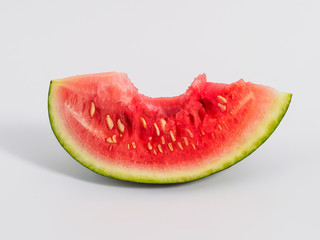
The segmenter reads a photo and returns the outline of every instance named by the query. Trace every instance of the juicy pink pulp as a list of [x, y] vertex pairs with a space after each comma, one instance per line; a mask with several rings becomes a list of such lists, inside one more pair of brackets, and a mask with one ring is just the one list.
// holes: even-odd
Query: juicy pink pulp
[[266, 92], [266, 87], [240, 81], [232, 84], [222, 84], [206, 82], [206, 78], [204, 74], [197, 77], [185, 93], [179, 96], [162, 98], [151, 98], [138, 93], [126, 74], [118, 73], [86, 75], [73, 77], [62, 80], [61, 85], [57, 91], [58, 96], [59, 112], [72, 138], [84, 149], [98, 157], [100, 160], [123, 166], [132, 166], [138, 168], [162, 169], [175, 166], [184, 167], [197, 165], [209, 156], [218, 156], [226, 151], [236, 140], [242, 130], [251, 128], [248, 123], [261, 117], [268, 107], [265, 103], [275, 93], [271, 88]]

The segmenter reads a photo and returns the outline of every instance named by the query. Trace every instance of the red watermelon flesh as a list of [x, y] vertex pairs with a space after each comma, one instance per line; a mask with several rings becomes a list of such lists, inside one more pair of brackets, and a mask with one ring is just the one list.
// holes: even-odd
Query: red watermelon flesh
[[106, 73], [85, 75], [66, 78], [52, 81], [50, 85], [49, 98], [49, 114], [52, 128], [61, 145], [79, 162], [90, 169], [100, 174], [124, 180], [151, 183], [170, 183], [191, 181], [225, 169], [239, 161], [255, 150], [268, 138], [278, 125], [288, 108], [291, 98], [291, 94], [280, 92], [272, 88], [247, 82], [241, 80], [232, 84], [224, 84], [207, 82], [204, 74], [198, 76], [184, 94], [174, 97], [153, 98], [145, 96], [139, 93], [125, 73], [110, 72]]

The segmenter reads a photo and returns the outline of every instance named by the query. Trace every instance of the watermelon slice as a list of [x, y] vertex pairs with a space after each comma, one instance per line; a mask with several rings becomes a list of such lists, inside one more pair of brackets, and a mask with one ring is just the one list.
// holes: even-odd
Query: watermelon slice
[[260, 146], [272, 133], [278, 125], [285, 114], [290, 103], [292, 94], [283, 93], [269, 87], [255, 84], [241, 80], [232, 84], [224, 84], [207, 82], [204, 74], [198, 76], [184, 94], [175, 97], [153, 98], [140, 94], [125, 73], [110, 72], [106, 73], [77, 76], [51, 81], [48, 101], [49, 115], [52, 128], [59, 142], [72, 157], [85, 166], [95, 172], [106, 176], [129, 181], [149, 183], [170, 183], [185, 182], [201, 178], [225, 169], [240, 161]]

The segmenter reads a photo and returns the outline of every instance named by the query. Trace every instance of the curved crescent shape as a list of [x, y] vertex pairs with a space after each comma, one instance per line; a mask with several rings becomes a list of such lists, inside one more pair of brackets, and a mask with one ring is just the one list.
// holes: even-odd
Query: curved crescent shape
[[[160, 98], [154, 99], [141, 95], [129, 80], [126, 74], [116, 73], [103, 73], [99, 74], [84, 75], [51, 81], [48, 98], [48, 108], [51, 127], [59, 142], [71, 156], [83, 165], [97, 173], [122, 180], [147, 183], [175, 183], [196, 180], [228, 168], [243, 159], [257, 149], [261, 144], [267, 140], [280, 123], [288, 108], [293, 94], [280, 92], [271, 88], [241, 81], [230, 85], [226, 84], [215, 84], [206, 82], [205, 75], [200, 75], [192, 84], [185, 94], [171, 98]], [[101, 124], [101, 116], [105, 108], [111, 111], [113, 104], [121, 104], [113, 106], [127, 107], [129, 109], [134, 100], [138, 110], [132, 110], [132, 121], [132, 126], [139, 124], [145, 124], [141, 118], [136, 116], [140, 114], [140, 108], [149, 111], [151, 115], [155, 113], [165, 116], [177, 113], [181, 108], [180, 104], [195, 96], [206, 95], [207, 100], [214, 96], [218, 103], [213, 101], [216, 107], [213, 111], [218, 112], [220, 107], [221, 112], [237, 116], [236, 111], [248, 112], [244, 104], [250, 101], [252, 111], [248, 114], [247, 119], [231, 137], [220, 149], [212, 150], [205, 152], [204, 147], [210, 141], [206, 140], [200, 143], [194, 163], [187, 165], [170, 163], [170, 145], [164, 149], [160, 146], [155, 155], [147, 159], [148, 149], [147, 141], [144, 150], [137, 151], [143, 158], [150, 160], [160, 158], [168, 161], [168, 166], [156, 165], [152, 167], [141, 167], [127, 160], [138, 155], [123, 155], [126, 160], [121, 162], [121, 153], [110, 155], [102, 144], [118, 143], [125, 139], [137, 139], [137, 135], [125, 135], [128, 127], [123, 119], [113, 120], [108, 119], [104, 122], [106, 130], [100, 130], [95, 125], [91, 125], [90, 120], [96, 118], [96, 124]], [[236, 88], [241, 86], [247, 94], [236, 102], [238, 108], [233, 107], [234, 112], [228, 110], [223, 103], [227, 100], [216, 93], [225, 91], [227, 95]], [[161, 121], [155, 126], [150, 134], [156, 138], [161, 134], [165, 134], [166, 139], [173, 139], [169, 130], [161, 129]], [[76, 126], [81, 126], [81, 131], [95, 139], [104, 139], [96, 143], [85, 138], [81, 140], [76, 133]], [[106, 135], [107, 128], [117, 131], [117, 136], [113, 138]], [[83, 117], [82, 113], [74, 110], [71, 106], [81, 106], [82, 111], [87, 112], [89, 116]], [[193, 134], [198, 134], [197, 129], [201, 129], [203, 119], [198, 123], [192, 122], [195, 126]], [[180, 146], [177, 141], [172, 141], [176, 149], [185, 149], [191, 145]], [[137, 150], [133, 143], [127, 149]], [[86, 102], [86, 96], [92, 100]], [[226, 139], [229, 133], [225, 130]], [[80, 105], [81, 99], [85, 99]], [[213, 109], [211, 101], [209, 105]], [[143, 139], [140, 145], [145, 143]], [[202, 160], [197, 162], [197, 158]]]

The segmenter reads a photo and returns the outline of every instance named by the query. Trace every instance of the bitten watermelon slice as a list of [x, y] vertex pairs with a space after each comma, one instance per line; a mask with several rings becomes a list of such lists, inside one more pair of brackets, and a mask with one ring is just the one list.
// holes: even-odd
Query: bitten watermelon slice
[[207, 82], [204, 74], [198, 76], [184, 94], [175, 97], [153, 98], [141, 95], [124, 73], [111, 72], [78, 76], [51, 81], [48, 102], [50, 122], [57, 139], [71, 156], [86, 167], [100, 174], [123, 180], [148, 183], [170, 183], [185, 182], [201, 178], [225, 169], [246, 157], [261, 145], [272, 133], [278, 125], [285, 114], [291, 100], [291, 94], [281, 92], [269, 87], [255, 84], [241, 80], [232, 84], [224, 84]]

